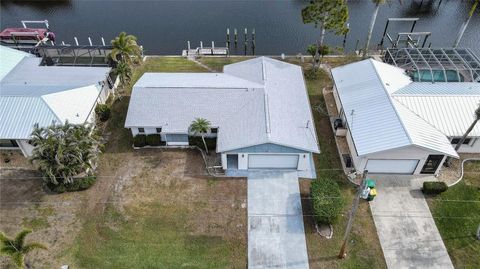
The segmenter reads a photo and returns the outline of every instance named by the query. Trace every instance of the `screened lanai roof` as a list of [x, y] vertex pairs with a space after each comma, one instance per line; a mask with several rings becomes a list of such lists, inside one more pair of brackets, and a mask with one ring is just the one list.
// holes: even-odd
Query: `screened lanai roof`
[[447, 49], [439, 48], [392, 48], [387, 50], [384, 57], [386, 62], [406, 70], [414, 81], [431, 82], [480, 82], [480, 59], [468, 48]]

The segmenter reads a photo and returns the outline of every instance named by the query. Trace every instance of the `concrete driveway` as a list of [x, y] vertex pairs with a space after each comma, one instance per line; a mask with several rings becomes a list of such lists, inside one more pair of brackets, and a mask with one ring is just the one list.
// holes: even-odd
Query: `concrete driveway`
[[379, 239], [382, 247], [388, 268], [392, 269], [401, 268], [423, 268], [448, 269], [453, 268], [453, 266], [425, 199], [420, 189], [421, 185], [424, 180], [436, 180], [432, 177], [399, 176], [383, 175], [369, 175], [369, 177], [376, 180], [377, 184], [378, 195], [370, 204]]
[[309, 268], [302, 212], [298, 178], [297, 172], [258, 171], [249, 173], [248, 182], [248, 268]]

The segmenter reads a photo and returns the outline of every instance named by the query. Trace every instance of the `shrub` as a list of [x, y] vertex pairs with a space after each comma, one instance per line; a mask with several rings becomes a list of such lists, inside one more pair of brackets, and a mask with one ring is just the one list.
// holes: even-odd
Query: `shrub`
[[47, 188], [52, 191], [58, 193], [70, 192], [79, 191], [85, 190], [91, 187], [96, 181], [96, 176], [91, 175], [81, 178], [75, 178], [72, 183], [70, 183], [54, 185], [50, 183], [47, 183]]
[[422, 192], [425, 194], [439, 194], [446, 191], [448, 188], [447, 184], [445, 182], [439, 181], [426, 181], [428, 182], [424, 182], [423, 185]]
[[142, 134], [139, 134], [134, 137], [134, 147], [144, 147], [146, 144], [146, 135]]
[[[201, 137], [199, 136], [190, 136], [188, 137], [189, 141], [189, 145], [194, 146], [196, 146], [202, 149], [204, 149], [204, 145]], [[217, 138], [207, 137], [205, 137], [205, 141], [209, 150], [215, 150], [216, 148]]]
[[313, 69], [308, 69], [304, 71], [304, 75], [307, 80], [315, 80], [319, 78], [320, 78], [320, 72], [322, 72], [318, 70], [316, 71]]
[[316, 222], [324, 224], [332, 224], [337, 220], [340, 213], [343, 207], [343, 198], [337, 198], [341, 196], [340, 189], [337, 183], [333, 180], [324, 178], [320, 178], [312, 182], [310, 190], [310, 194], [312, 199], [312, 204]]
[[105, 104], [98, 104], [95, 108], [95, 112], [98, 117], [99, 117], [100, 121], [104, 122], [108, 120], [110, 118], [111, 112], [110, 108]]
[[161, 143], [161, 138], [160, 134], [148, 134], [146, 138], [146, 144], [150, 146], [159, 146]]

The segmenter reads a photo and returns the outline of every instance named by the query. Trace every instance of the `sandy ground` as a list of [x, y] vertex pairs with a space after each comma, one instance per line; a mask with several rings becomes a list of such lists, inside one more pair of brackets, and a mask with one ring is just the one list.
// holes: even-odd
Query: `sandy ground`
[[[73, 246], [85, 220], [92, 216], [103, 213], [107, 204], [118, 201], [115, 205], [120, 211], [124, 205], [139, 206], [151, 200], [166, 204], [177, 204], [185, 206], [202, 204], [203, 211], [195, 211], [194, 223], [187, 223], [193, 234], [214, 234], [239, 243], [240, 249], [245, 249], [238, 259], [242, 259], [246, 252], [246, 179], [217, 179], [206, 176], [201, 156], [195, 151], [140, 150], [129, 152], [106, 153], [102, 155], [99, 166], [98, 180], [95, 185], [88, 190], [81, 192], [58, 194], [48, 194], [42, 188], [42, 179], [36, 171], [0, 169], [0, 230], [12, 236], [23, 227], [31, 227], [34, 231], [27, 240], [41, 242], [48, 246], [49, 251], [34, 251], [26, 260], [37, 268], [57, 268], [62, 264], [71, 264], [71, 258], [65, 251]], [[1, 257], [0, 268], [8, 268], [7, 258]]]

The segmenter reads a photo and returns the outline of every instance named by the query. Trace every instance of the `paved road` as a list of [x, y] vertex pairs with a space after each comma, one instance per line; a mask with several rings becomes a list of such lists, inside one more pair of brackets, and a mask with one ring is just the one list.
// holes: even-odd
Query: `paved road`
[[261, 171], [248, 174], [248, 268], [287, 268], [304, 269], [309, 267], [301, 205], [298, 177], [297, 172], [276, 172]]
[[424, 197], [420, 190], [422, 180], [432, 180], [433, 178], [423, 178], [411, 176], [386, 176], [372, 175], [371, 177], [377, 181], [378, 196], [370, 203], [373, 216], [380, 242], [383, 250], [387, 265], [389, 269], [418, 268], [453, 269], [453, 266]]

